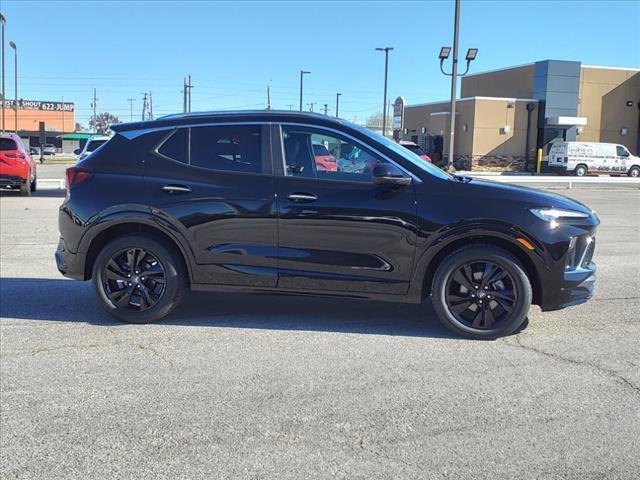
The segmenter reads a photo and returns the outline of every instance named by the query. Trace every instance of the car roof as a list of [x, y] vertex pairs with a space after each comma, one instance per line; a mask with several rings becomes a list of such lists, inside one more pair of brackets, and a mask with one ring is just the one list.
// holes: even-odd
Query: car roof
[[230, 122], [237, 121], [276, 122], [293, 122], [298, 121], [337, 126], [347, 125], [351, 123], [341, 119], [318, 113], [286, 110], [244, 110], [240, 111], [211, 111], [175, 114], [164, 116], [154, 120], [110, 125], [111, 129], [116, 132], [172, 126], [187, 125], [220, 121]]
[[0, 133], [0, 138], [9, 138], [15, 140], [20, 139], [19, 135], [9, 132], [4, 132]]

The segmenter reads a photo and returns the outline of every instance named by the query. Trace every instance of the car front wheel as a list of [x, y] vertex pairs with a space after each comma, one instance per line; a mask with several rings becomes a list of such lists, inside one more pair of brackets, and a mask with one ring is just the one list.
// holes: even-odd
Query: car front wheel
[[185, 287], [186, 273], [175, 251], [164, 243], [151, 236], [143, 234], [130, 234], [118, 238], [106, 245], [98, 255], [93, 267], [93, 286], [106, 311], [113, 316], [123, 321], [131, 323], [151, 323], [168, 315], [180, 303]]
[[477, 339], [492, 339], [513, 333], [525, 323], [532, 299], [532, 291], [530, 282], [523, 268], [514, 256], [502, 249], [491, 246], [471, 246], [459, 250], [451, 254], [445, 259], [437, 270], [433, 280], [432, 293], [433, 307], [441, 322], [452, 331], [467, 337]]

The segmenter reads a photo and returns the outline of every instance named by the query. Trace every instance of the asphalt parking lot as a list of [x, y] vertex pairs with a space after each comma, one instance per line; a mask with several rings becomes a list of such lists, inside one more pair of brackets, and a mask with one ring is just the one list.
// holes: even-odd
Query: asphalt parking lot
[[57, 243], [57, 209], [63, 193], [44, 189], [29, 199], [10, 194], [0, 195], [0, 406], [1, 478], [386, 478], [497, 478], [592, 479], [637, 478], [640, 467], [640, 193], [637, 188], [619, 189], [582, 188], [565, 192], [595, 209], [601, 220], [595, 259], [599, 269], [596, 295], [591, 302], [571, 309], [543, 314], [532, 307], [529, 326], [517, 335], [490, 342], [469, 341], [453, 336], [440, 327], [429, 304], [413, 306], [349, 300], [198, 293], [188, 295], [182, 307], [163, 323], [144, 326], [119, 324], [100, 310], [89, 284], [65, 279], [58, 274], [52, 257]]

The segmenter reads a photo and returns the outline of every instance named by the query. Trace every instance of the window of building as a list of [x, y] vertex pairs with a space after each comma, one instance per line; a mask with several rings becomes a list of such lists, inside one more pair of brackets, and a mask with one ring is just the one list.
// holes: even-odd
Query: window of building
[[249, 173], [262, 173], [261, 136], [261, 126], [254, 126], [243, 125], [239, 126], [212, 126], [191, 128], [190, 165], [207, 169]]

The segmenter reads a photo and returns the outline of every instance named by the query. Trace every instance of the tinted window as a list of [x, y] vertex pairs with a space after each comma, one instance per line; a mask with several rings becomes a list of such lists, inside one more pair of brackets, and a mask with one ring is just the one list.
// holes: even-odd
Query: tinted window
[[14, 140], [6, 138], [0, 138], [0, 151], [15, 150], [17, 149], [17, 146]]
[[374, 167], [386, 161], [357, 145], [338, 137], [306, 127], [283, 126], [283, 141], [287, 176], [294, 176], [325, 179], [370, 182], [372, 178], [372, 172]]
[[86, 149], [87, 152], [92, 152], [102, 145], [108, 141], [106, 140], [91, 140], [88, 145]]
[[209, 169], [251, 173], [262, 173], [261, 140], [261, 126], [214, 126], [212, 127], [197, 127], [191, 128], [190, 165]]
[[187, 138], [188, 130], [185, 128], [181, 128], [176, 130], [161, 146], [158, 150], [158, 153], [177, 161], [184, 163], [188, 163], [187, 156]]

